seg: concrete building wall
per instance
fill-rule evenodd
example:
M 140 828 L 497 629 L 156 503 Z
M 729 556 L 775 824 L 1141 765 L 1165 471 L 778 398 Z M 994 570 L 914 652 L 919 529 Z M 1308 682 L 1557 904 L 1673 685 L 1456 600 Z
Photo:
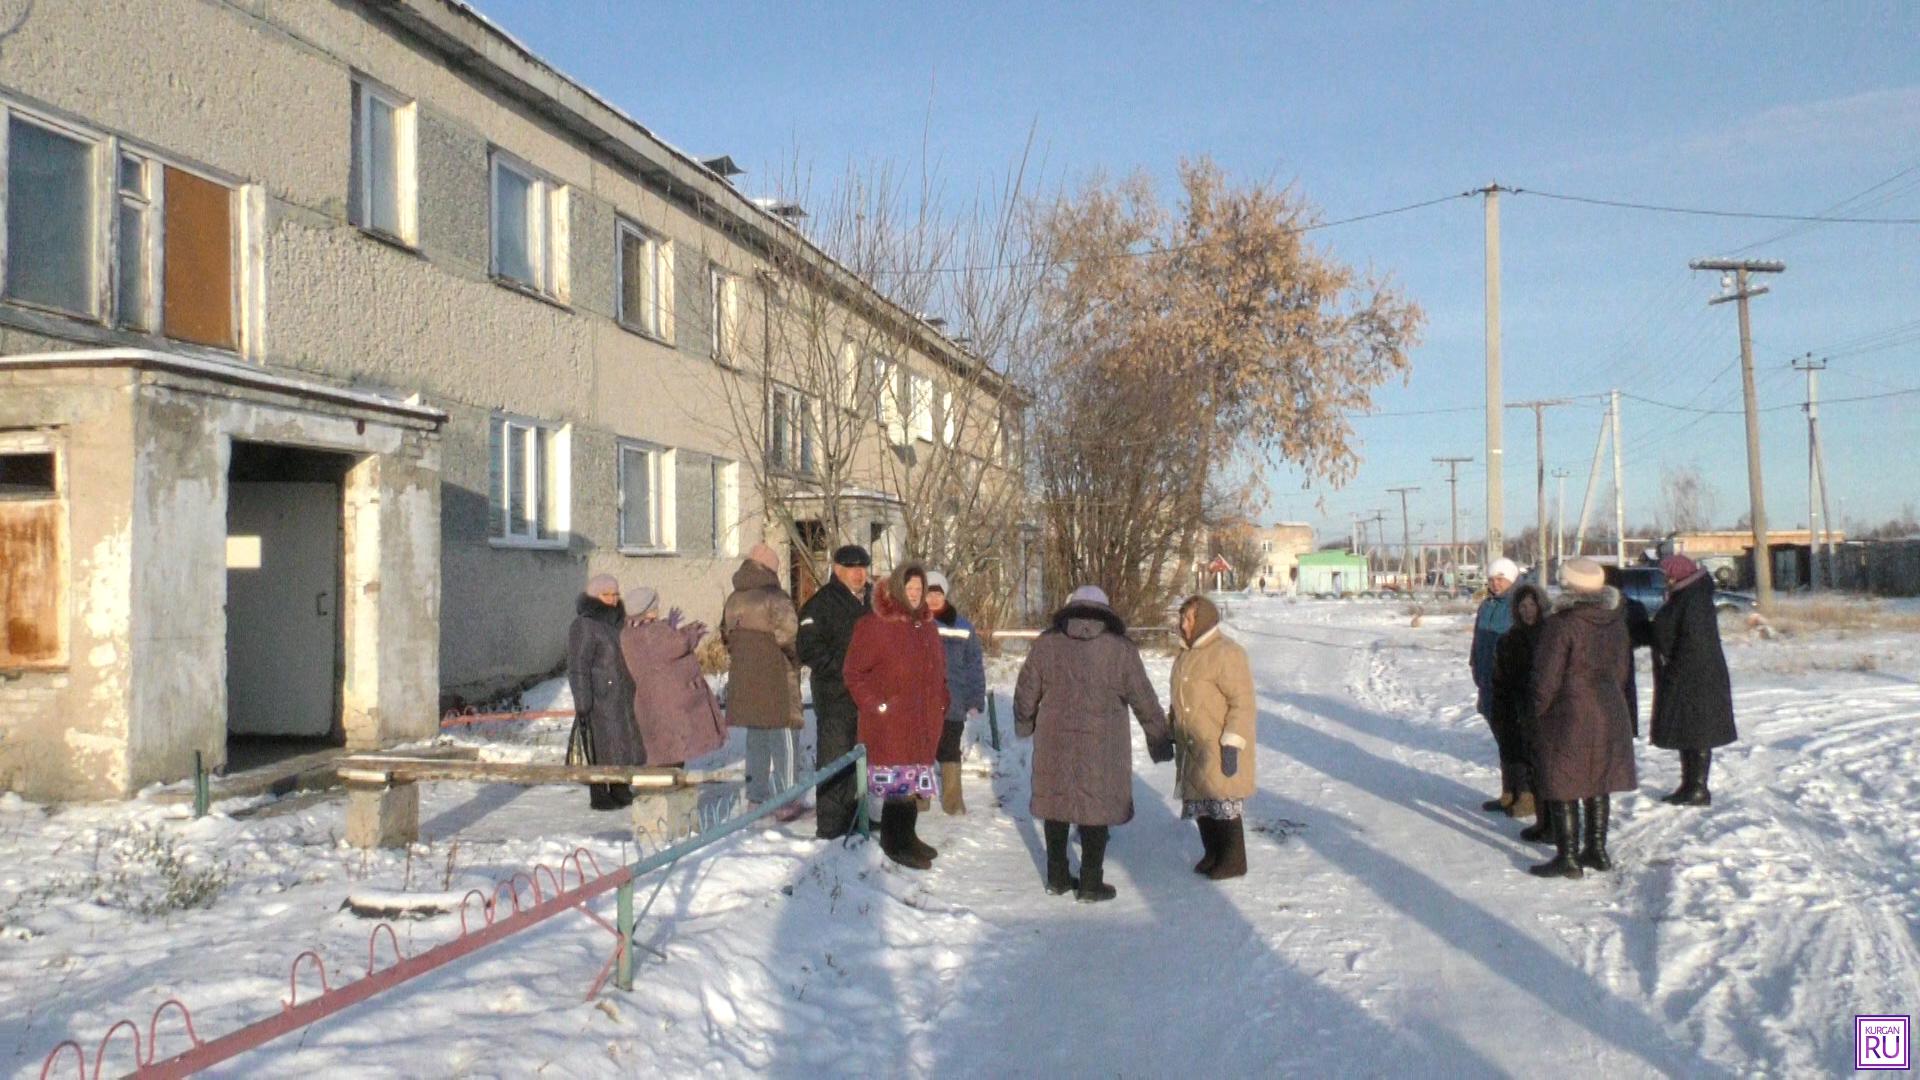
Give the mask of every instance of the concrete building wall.
M 137 473 L 130 450 L 134 439 L 134 389 L 124 373 L 94 372 L 60 387 L 0 370 L 0 430 L 44 430 L 62 458 L 67 579 L 63 595 L 64 663 L 41 670 L 12 671 L 0 676 L 0 786 L 40 797 L 69 798 L 96 791 L 127 789 L 131 781 L 127 721 L 133 694 L 134 646 L 132 629 L 133 523 Z M 50 415 L 63 418 L 57 427 L 45 423 Z

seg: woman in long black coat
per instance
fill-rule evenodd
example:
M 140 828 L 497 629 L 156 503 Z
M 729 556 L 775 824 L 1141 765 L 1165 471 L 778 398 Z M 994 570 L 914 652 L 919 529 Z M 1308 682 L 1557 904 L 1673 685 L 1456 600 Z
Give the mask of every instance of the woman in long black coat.
M 1663 801 L 1678 805 L 1710 807 L 1709 776 L 1712 750 L 1737 740 L 1729 675 L 1719 631 L 1712 576 L 1681 554 L 1661 561 L 1668 583 L 1668 596 L 1653 618 L 1654 691 L 1650 739 L 1655 747 L 1679 751 L 1683 778 L 1680 787 Z
M 1621 593 L 1605 585 L 1603 568 L 1591 559 L 1577 559 L 1563 565 L 1560 578 L 1567 590 L 1542 628 L 1536 648 L 1531 692 L 1537 743 L 1537 792 L 1546 805 L 1556 850 L 1555 859 L 1529 869 L 1538 876 L 1580 878 L 1584 867 L 1603 871 L 1612 868 L 1607 846 L 1611 793 L 1634 790 L 1637 781 L 1626 685 L 1632 669 L 1631 643 Z M 1583 811 L 1585 819 L 1585 848 L 1576 855 Z
M 1544 811 L 1540 809 L 1535 779 L 1536 753 L 1531 693 L 1535 649 L 1542 626 L 1553 605 L 1539 585 L 1528 582 L 1515 587 L 1512 624 L 1496 643 L 1492 669 L 1489 718 L 1502 756 L 1503 789 L 1516 794 L 1507 811 L 1515 818 L 1532 818 L 1534 823 L 1520 834 L 1531 842 L 1549 838 L 1549 829 Z
M 607 575 L 595 575 L 577 601 L 577 615 L 568 632 L 568 677 L 574 700 L 576 733 L 584 736 L 588 762 L 595 764 L 645 765 L 645 749 L 633 716 L 635 685 L 629 673 L 620 647 L 620 633 L 626 617 L 617 580 Z M 629 785 L 594 784 L 590 786 L 590 803 L 594 810 L 615 810 L 630 804 L 634 796 Z

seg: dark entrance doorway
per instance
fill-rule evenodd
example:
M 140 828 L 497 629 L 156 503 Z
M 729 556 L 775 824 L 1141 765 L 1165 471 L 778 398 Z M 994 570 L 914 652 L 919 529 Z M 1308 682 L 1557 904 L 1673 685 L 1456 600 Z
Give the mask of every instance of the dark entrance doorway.
M 356 459 L 349 455 L 291 447 L 234 441 L 229 476 L 226 624 L 229 773 L 344 742 L 340 692 L 343 655 L 340 611 L 343 544 L 343 482 Z

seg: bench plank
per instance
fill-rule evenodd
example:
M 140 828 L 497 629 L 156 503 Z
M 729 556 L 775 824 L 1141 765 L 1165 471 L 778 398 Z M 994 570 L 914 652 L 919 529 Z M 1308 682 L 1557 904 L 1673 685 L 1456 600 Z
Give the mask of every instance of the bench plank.
M 667 789 L 686 786 L 682 769 L 636 766 L 602 765 L 575 766 L 560 764 L 467 761 L 442 759 L 359 756 L 340 759 L 335 770 L 340 780 L 351 785 L 394 785 L 433 781 L 473 781 L 529 785 L 558 784 L 619 783 L 646 789 Z

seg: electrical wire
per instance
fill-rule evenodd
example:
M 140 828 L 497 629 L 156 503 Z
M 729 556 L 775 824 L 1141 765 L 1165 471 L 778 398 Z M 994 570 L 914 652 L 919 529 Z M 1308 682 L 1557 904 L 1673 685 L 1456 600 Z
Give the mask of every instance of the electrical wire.
M 1529 195 L 1550 200 L 1640 211 L 1720 218 L 1806 222 L 1824 224 L 1914 225 L 1920 225 L 1920 218 L 1879 218 L 1728 210 L 1643 203 L 1544 191 L 1536 189 L 1514 188 L 1512 194 Z

